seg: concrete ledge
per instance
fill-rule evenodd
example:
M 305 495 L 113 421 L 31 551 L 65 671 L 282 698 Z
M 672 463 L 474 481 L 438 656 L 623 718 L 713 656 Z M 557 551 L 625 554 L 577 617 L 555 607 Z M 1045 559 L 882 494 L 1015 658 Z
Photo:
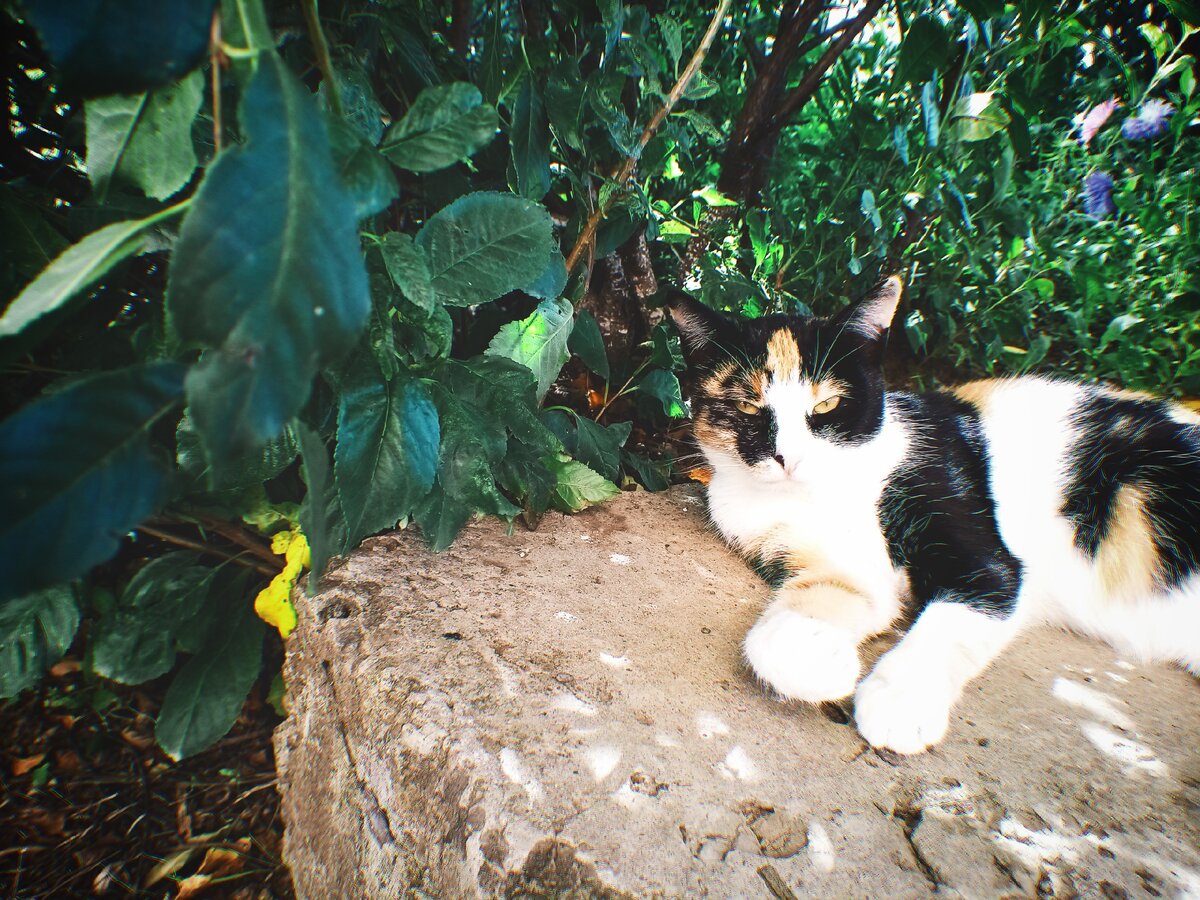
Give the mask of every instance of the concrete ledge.
M 537 532 L 506 532 L 496 521 L 475 522 L 447 553 L 431 555 L 415 534 L 398 533 L 373 539 L 330 573 L 319 597 L 298 599 L 301 625 L 290 640 L 286 668 L 291 714 L 275 735 L 287 836 L 284 850 L 300 897 L 619 897 L 926 896 L 934 890 L 953 896 L 1200 896 L 1200 685 L 1182 670 L 1131 665 L 1100 644 L 1058 632 L 1034 632 L 969 688 L 943 745 L 921 758 L 884 758 L 867 748 L 843 715 L 773 701 L 749 678 L 739 663 L 739 645 L 768 591 L 709 531 L 697 493 L 684 487 L 664 494 L 631 493 L 576 517 L 547 516 Z

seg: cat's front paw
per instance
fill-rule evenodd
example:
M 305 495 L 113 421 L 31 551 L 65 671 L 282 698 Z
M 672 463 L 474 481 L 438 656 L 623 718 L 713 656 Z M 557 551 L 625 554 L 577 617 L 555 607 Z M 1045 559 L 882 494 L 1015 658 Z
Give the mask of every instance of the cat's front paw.
M 886 748 L 901 754 L 919 754 L 940 742 L 948 730 L 950 710 L 954 699 L 944 676 L 918 670 L 908 673 L 896 672 L 894 667 L 884 667 L 884 672 L 878 668 L 864 679 L 855 694 L 854 712 L 857 730 L 873 747 Z
M 778 608 L 766 611 L 748 634 L 744 643 L 745 656 L 757 676 L 785 698 L 814 702 L 840 699 L 851 694 L 860 673 L 860 664 L 856 643 L 846 630 L 817 619 L 786 609 Z

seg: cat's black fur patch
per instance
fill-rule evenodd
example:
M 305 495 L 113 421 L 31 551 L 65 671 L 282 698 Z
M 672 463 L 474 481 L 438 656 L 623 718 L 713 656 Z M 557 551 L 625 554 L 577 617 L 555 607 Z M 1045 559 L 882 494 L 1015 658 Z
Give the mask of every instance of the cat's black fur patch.
M 1200 458 L 1197 454 L 1196 426 L 1173 421 L 1165 404 L 1158 400 L 1095 395 L 1082 405 L 1073 418 L 1080 435 L 1070 455 L 1070 477 L 1065 491 L 1062 512 L 1074 523 L 1076 546 L 1094 559 L 1112 524 L 1118 491 L 1129 484 L 1145 492 L 1145 509 L 1159 561 L 1158 579 L 1167 587 L 1176 587 L 1200 568 L 1196 553 L 1200 547 L 1200 520 L 1194 512 L 1200 508 Z
M 894 564 L 908 568 L 913 595 L 922 606 L 935 600 L 961 602 L 989 614 L 1008 615 L 1014 610 L 1023 570 L 1000 536 L 989 486 L 988 459 L 977 411 L 969 404 L 948 395 L 890 393 L 891 409 L 911 425 L 919 445 L 893 473 L 882 493 L 878 507 L 881 526 Z

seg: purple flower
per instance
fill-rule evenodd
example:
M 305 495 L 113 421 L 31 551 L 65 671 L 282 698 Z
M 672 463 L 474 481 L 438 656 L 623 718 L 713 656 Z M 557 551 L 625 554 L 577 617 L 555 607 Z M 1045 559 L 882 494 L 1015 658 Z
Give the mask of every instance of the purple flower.
M 1128 140 L 1133 141 L 1154 138 L 1164 133 L 1168 127 L 1168 121 L 1175 111 L 1171 103 L 1158 99 L 1151 99 L 1142 104 L 1136 115 L 1126 119 L 1122 126 L 1122 135 Z
M 1108 172 L 1096 171 L 1085 177 L 1083 182 L 1084 196 L 1084 207 L 1086 214 L 1098 220 L 1114 212 L 1116 208 L 1111 195 L 1114 185 L 1114 180 Z
M 1086 146 L 1094 136 L 1104 125 L 1116 109 L 1123 104 L 1115 97 L 1092 108 L 1085 116 L 1081 125 L 1080 141 L 1082 145 Z

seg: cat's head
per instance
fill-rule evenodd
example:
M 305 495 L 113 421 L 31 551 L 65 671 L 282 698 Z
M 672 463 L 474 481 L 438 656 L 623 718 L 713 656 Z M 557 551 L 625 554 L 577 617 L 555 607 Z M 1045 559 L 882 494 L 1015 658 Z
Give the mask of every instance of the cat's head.
M 884 413 L 883 344 L 901 295 L 901 280 L 892 276 L 860 301 L 830 318 L 774 315 L 752 320 L 722 315 L 681 293 L 667 300 L 667 307 L 681 335 L 684 350 L 694 374 L 692 406 L 695 437 L 713 468 L 746 467 L 763 480 L 783 483 L 812 481 L 845 458 L 845 448 L 867 445 L 879 434 Z

